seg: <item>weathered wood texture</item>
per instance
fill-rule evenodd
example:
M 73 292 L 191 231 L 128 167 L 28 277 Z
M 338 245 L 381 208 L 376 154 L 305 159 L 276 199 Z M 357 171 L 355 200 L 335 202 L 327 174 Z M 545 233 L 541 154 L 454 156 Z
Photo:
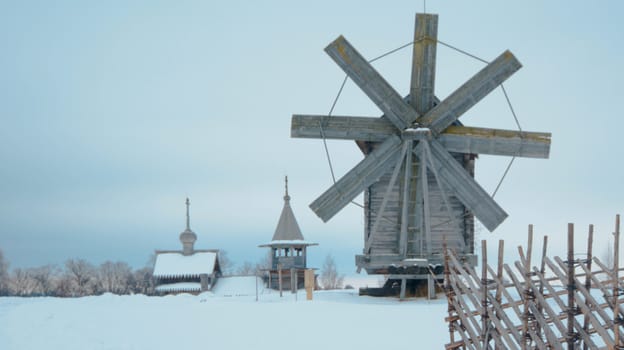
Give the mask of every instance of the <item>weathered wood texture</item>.
M 328 54 L 378 107 L 395 126 L 402 130 L 410 126 L 419 116 L 417 112 L 408 104 L 404 100 L 366 60 L 362 56 L 342 35 L 324 49 Z
M 519 69 L 521 65 L 510 51 L 506 51 L 489 64 L 440 103 L 416 121 L 422 125 L 426 125 L 435 133 L 440 133 L 454 122 L 464 113 L 477 103 Z
M 427 177 L 429 205 L 437 210 L 431 211 L 430 216 L 431 235 L 426 239 L 423 227 L 416 222 L 417 212 L 412 209 L 407 217 L 406 251 L 401 253 L 399 236 L 403 218 L 402 214 L 405 204 L 411 208 L 415 206 L 417 186 L 408 186 L 411 192 L 407 203 L 401 200 L 406 186 L 406 181 L 397 181 L 388 193 L 388 188 L 394 168 L 390 168 L 383 176 L 366 190 L 364 198 L 365 216 L 365 228 L 364 236 L 365 242 L 369 242 L 375 223 L 377 226 L 375 236 L 370 245 L 370 251 L 364 253 L 373 256 L 394 255 L 393 264 L 400 265 L 403 259 L 410 258 L 427 257 L 427 252 L 432 252 L 441 256 L 443 242 L 445 238 L 450 249 L 463 253 L 472 254 L 472 244 L 468 244 L 472 239 L 474 228 L 471 214 L 466 212 L 466 208 L 455 196 L 446 194 L 451 208 L 449 213 L 443 198 L 444 194 L 432 172 L 428 171 Z M 454 154 L 454 161 L 469 174 L 473 172 L 474 163 L 472 159 L 461 154 Z M 416 155 L 412 155 L 412 183 L 421 176 L 414 171 L 420 167 L 420 161 Z M 387 201 L 382 217 L 377 224 L 376 221 L 385 197 Z M 374 267 L 362 266 L 372 273 L 378 272 Z M 405 164 L 403 163 L 399 172 L 405 172 Z M 369 153 L 373 150 L 376 145 L 370 144 Z
M 438 137 L 438 141 L 449 151 L 453 152 L 523 157 L 534 158 L 548 158 L 550 149 L 551 137 L 551 133 L 531 132 L 525 132 L 495 129 L 458 126 L 450 126 Z
M 405 260 L 417 258 L 435 263 L 440 262 L 443 240 L 467 262 L 476 263 L 474 255 L 474 217 L 478 218 L 489 231 L 494 230 L 508 216 L 474 180 L 474 160 L 476 154 L 547 158 L 550 150 L 550 134 L 465 127 L 456 120 L 520 68 L 522 64 L 507 50 L 480 71 L 443 101 L 435 98 L 436 55 L 438 15 L 416 14 L 410 92 L 407 97 L 402 97 L 344 37 L 340 36 L 324 49 L 327 53 L 384 114 L 380 118 L 364 117 L 309 115 L 292 115 L 291 137 L 355 140 L 365 155 L 364 159 L 309 206 L 323 221 L 327 221 L 364 190 L 365 223 L 363 255 L 356 256 L 356 264 L 370 273 L 385 273 L 395 266 L 405 267 Z
M 398 160 L 401 144 L 399 137 L 395 136 L 391 136 L 382 143 L 379 147 L 360 162 L 311 204 L 310 207 L 322 220 L 326 222 L 351 201 L 368 187 L 377 181 L 386 172 L 388 168 Z
M 457 340 L 461 338 L 466 349 L 499 349 L 614 349 L 623 343 L 622 331 L 623 323 L 618 321 L 624 311 L 620 306 L 622 295 L 620 286 L 624 279 L 618 277 L 619 268 L 608 268 L 591 253 L 593 231 L 591 227 L 587 255 L 583 258 L 574 253 L 574 231 L 570 223 L 568 233 L 568 255 L 565 261 L 558 257 L 550 260 L 543 251 L 540 268 L 534 267 L 531 263 L 532 235 L 531 231 L 526 252 L 519 246 L 520 260 L 511 265 L 503 264 L 502 244 L 500 244 L 497 270 L 488 265 L 484 257 L 481 274 L 477 274 L 473 267 L 461 262 L 457 254 L 450 249 L 445 249 L 445 278 L 444 285 L 449 306 L 446 320 L 449 324 L 450 336 L 447 348 L 456 348 Z M 616 226 L 616 237 L 620 228 Z
M 450 126 L 439 135 L 438 140 L 448 151 L 471 154 L 481 154 L 538 158 L 548 158 L 550 149 L 551 133 L 531 132 L 525 132 L 496 129 L 459 126 Z M 391 135 L 398 134 L 397 130 L 386 118 L 309 115 L 292 115 L 291 137 L 302 138 L 321 138 L 351 140 L 373 142 L 381 142 Z
M 508 215 L 491 197 L 464 169 L 459 166 L 455 160 L 436 140 L 432 140 L 429 144 L 431 153 L 429 159 L 432 163 L 431 165 L 439 175 L 439 179 L 447 189 L 461 201 L 483 224 L 487 228 L 491 231 L 495 229 Z M 419 148 L 424 145 L 420 143 L 415 148 L 416 154 L 420 153 Z
M 410 88 L 410 93 L 411 97 L 410 104 L 418 113 L 423 114 L 430 110 L 434 106 L 435 92 L 435 77 L 436 55 L 438 24 L 438 16 L 434 14 L 416 14 L 413 51 L 413 61 Z

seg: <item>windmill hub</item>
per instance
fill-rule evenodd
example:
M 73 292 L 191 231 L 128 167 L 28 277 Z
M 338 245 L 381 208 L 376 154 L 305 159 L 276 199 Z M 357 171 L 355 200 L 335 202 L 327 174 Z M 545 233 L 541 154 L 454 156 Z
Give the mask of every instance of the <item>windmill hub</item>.
M 431 130 L 427 128 L 408 128 L 401 132 L 401 138 L 404 140 L 431 140 L 432 134 L 431 135 Z

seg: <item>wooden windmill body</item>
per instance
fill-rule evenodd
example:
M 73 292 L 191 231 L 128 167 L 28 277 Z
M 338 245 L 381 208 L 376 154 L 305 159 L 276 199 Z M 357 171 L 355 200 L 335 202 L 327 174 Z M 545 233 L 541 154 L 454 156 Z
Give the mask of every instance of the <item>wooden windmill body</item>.
M 356 255 L 356 266 L 372 274 L 391 274 L 402 280 L 429 278 L 429 268 L 441 265 L 443 241 L 469 263 L 475 264 L 474 245 L 474 216 L 491 232 L 507 217 L 506 213 L 474 179 L 474 161 L 477 154 L 501 155 L 519 157 L 548 158 L 550 147 L 550 133 L 529 132 L 465 127 L 457 119 L 519 69 L 521 65 L 509 50 L 503 53 L 441 102 L 434 94 L 438 16 L 433 14 L 416 14 L 410 94 L 405 97 L 400 96 L 342 35 L 324 50 L 384 113 L 380 118 L 344 116 L 292 115 L 291 137 L 355 140 L 366 157 L 309 206 L 324 222 L 331 218 L 358 195 L 364 191 L 365 230 L 363 255 Z

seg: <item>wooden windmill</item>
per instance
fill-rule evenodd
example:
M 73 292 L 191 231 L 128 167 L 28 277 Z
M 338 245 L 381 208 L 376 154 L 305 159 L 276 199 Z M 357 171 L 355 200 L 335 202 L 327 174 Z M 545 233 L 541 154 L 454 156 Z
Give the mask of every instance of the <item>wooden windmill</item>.
M 430 266 L 440 264 L 443 239 L 468 262 L 475 263 L 473 214 L 490 232 L 501 224 L 508 215 L 474 179 L 474 159 L 477 154 L 548 158 L 551 134 L 467 127 L 457 121 L 462 115 L 520 68 L 522 64 L 507 50 L 441 102 L 434 94 L 438 16 L 433 14 L 416 14 L 410 94 L 403 99 L 342 35 L 324 49 L 384 114 L 380 118 L 345 116 L 292 115 L 291 137 L 355 140 L 366 157 L 309 206 L 324 222 L 329 220 L 360 193 L 365 192 L 364 206 L 365 226 L 363 255 L 355 256 L 358 269 L 364 268 L 369 273 L 393 274 L 405 284 L 405 280 L 426 278 Z

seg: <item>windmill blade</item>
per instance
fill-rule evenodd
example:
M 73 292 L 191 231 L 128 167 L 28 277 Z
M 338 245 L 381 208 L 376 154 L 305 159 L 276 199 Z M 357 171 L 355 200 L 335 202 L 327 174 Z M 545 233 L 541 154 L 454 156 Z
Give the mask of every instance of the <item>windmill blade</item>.
M 434 94 L 435 86 L 435 74 L 437 43 L 438 16 L 434 14 L 417 14 L 416 18 L 414 36 L 412 72 L 410 86 L 410 95 L 413 97 L 410 101 L 410 105 L 419 113 L 423 114 L 433 107 L 436 99 Z
M 444 148 L 441 144 L 434 139 L 429 142 L 431 155 L 430 159 L 431 163 L 439 177 L 445 188 L 450 189 L 453 193 L 483 224 L 490 231 L 492 231 L 501 224 L 508 215 L 491 197 L 461 166 Z M 417 155 L 422 152 L 423 142 L 421 142 L 413 149 Z
M 396 163 L 400 154 L 402 140 L 398 136 L 392 135 L 385 140 L 379 147 L 369 154 L 360 162 L 311 204 L 310 207 L 324 222 L 326 222 L 358 195 L 375 182 L 387 171 L 391 164 Z
M 464 113 L 483 98 L 514 73 L 522 66 L 510 51 L 506 51 L 498 57 L 461 86 L 439 104 L 433 108 L 425 115 L 418 119 L 417 122 L 428 127 L 436 134 L 441 132 L 449 126 Z
M 551 133 L 535 132 L 524 132 L 508 130 L 458 126 L 449 126 L 437 139 L 448 151 L 462 153 L 482 154 L 537 158 L 548 158 L 550 149 L 551 139 Z
M 316 138 L 339 139 L 378 142 L 384 141 L 389 136 L 397 132 L 396 128 L 385 118 L 373 117 L 321 116 L 323 115 L 295 115 L 292 116 L 291 127 L 291 137 L 302 138 Z
M 394 125 L 401 130 L 405 129 L 413 123 L 420 115 L 408 104 L 403 99 L 384 79 L 343 36 L 340 36 L 324 49 L 327 53 L 360 88 L 381 110 Z

